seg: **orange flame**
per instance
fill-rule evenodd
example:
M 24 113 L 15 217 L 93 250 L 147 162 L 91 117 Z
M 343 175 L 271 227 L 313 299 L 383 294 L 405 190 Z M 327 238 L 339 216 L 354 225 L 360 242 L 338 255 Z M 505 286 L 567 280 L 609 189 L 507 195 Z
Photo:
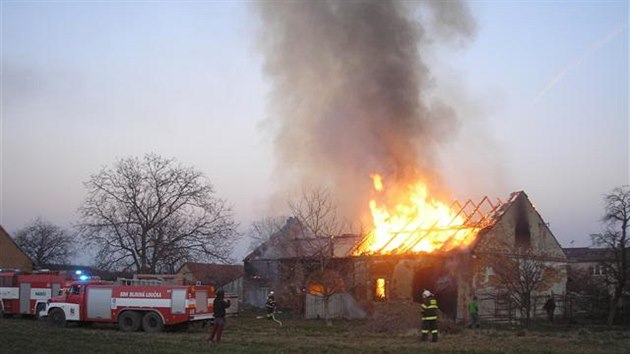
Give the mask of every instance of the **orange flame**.
M 384 300 L 386 296 L 385 282 L 385 278 L 379 278 L 376 280 L 375 289 L 375 299 L 380 300 Z
M 464 225 L 465 220 L 462 215 L 458 215 L 450 209 L 448 205 L 429 197 L 428 187 L 422 182 L 418 182 L 407 187 L 408 192 L 403 197 L 404 201 L 395 203 L 390 207 L 384 203 L 379 203 L 375 197 L 369 201 L 374 227 L 373 232 L 367 235 L 362 247 L 355 253 L 380 254 L 391 254 L 448 251 L 458 248 L 464 248 L 473 242 L 479 229 Z M 385 191 L 382 177 L 376 173 L 371 176 L 377 196 Z

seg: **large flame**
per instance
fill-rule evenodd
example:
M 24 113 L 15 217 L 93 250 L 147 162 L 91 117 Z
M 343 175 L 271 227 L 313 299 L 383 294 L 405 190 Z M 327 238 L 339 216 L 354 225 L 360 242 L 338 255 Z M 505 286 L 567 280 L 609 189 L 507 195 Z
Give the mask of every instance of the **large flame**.
M 451 210 L 448 205 L 430 197 L 427 186 L 422 182 L 418 182 L 403 189 L 402 195 L 395 196 L 395 202 L 389 205 L 385 202 L 378 202 L 384 198 L 385 191 L 382 176 L 373 173 L 372 177 L 375 193 L 375 197 L 370 200 L 369 205 L 373 220 L 374 228 L 357 252 L 371 254 L 391 254 L 448 251 L 458 248 L 465 248 L 473 242 L 478 232 L 478 228 L 465 225 L 464 217 Z M 387 199 L 392 200 L 390 194 Z

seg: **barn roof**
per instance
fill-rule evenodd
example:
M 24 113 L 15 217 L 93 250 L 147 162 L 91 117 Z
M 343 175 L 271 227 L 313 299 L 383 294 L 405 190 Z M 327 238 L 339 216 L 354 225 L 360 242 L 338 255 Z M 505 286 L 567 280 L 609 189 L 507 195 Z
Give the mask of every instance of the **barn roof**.
M 183 269 L 186 268 L 190 274 L 191 273 L 194 280 L 199 281 L 205 284 L 211 284 L 217 287 L 223 286 L 237 279 L 243 275 L 243 265 L 213 264 L 207 263 L 185 262 L 180 268 L 177 273 L 182 273 Z
M 614 251 L 604 248 L 597 248 L 580 247 L 576 248 L 562 248 L 568 259 L 569 263 L 594 263 L 614 260 Z
M 333 257 L 346 257 L 363 237 L 359 235 L 349 234 L 340 235 L 331 238 L 315 236 L 302 227 L 300 221 L 296 218 L 290 217 L 282 228 L 270 236 L 268 240 L 264 242 L 248 255 L 245 257 L 245 261 L 257 259 L 287 259 L 307 257 L 316 257 L 323 252 L 327 255 L 332 253 Z

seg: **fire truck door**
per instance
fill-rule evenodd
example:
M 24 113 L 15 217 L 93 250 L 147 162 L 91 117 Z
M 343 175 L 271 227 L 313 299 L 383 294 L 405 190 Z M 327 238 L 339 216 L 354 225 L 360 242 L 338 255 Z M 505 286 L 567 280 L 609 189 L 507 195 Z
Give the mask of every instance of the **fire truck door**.
M 51 289 L 51 297 L 54 297 L 60 295 L 59 293 L 60 289 L 60 284 L 56 283 L 53 283 Z
M 31 288 L 31 284 L 29 283 L 20 283 L 20 313 L 25 314 L 30 314 L 30 302 Z
M 112 288 L 95 288 L 87 287 L 87 317 L 90 319 L 111 319 L 112 310 L 111 310 Z
M 186 289 L 173 289 L 172 293 L 171 310 L 171 314 L 181 314 L 185 313 L 186 301 L 186 296 L 187 292 Z
M 196 299 L 195 305 L 196 311 L 197 313 L 202 312 L 208 312 L 208 296 L 207 291 L 197 290 L 195 293 L 195 301 Z

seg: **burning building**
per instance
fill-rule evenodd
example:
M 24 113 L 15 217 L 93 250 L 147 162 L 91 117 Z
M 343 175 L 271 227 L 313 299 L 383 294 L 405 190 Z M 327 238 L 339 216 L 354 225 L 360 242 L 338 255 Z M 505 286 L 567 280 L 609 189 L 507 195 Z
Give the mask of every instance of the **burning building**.
M 374 230 L 366 235 L 342 235 L 334 237 L 320 237 L 306 233 L 297 218 L 290 218 L 285 226 L 245 258 L 245 302 L 260 306 L 268 289 L 276 291 L 284 306 L 308 317 L 322 316 L 322 300 L 330 302 L 328 315 L 351 317 L 369 316 L 377 304 L 385 302 L 418 302 L 423 289 L 429 289 L 437 295 L 444 316 L 456 320 L 466 319 L 466 304 L 476 294 L 480 300 L 480 312 L 484 318 L 498 320 L 526 315 L 520 311 L 527 301 L 534 311 L 542 305 L 537 299 L 550 294 L 565 294 L 567 260 L 558 242 L 525 193 L 513 192 L 507 201 L 484 199 L 478 202 L 454 203 L 448 206 L 447 220 L 433 218 L 429 225 L 407 220 L 403 226 L 396 226 L 391 222 L 384 226 L 376 222 Z M 520 288 L 513 288 L 513 282 L 520 282 Z M 383 220 L 402 221 L 390 216 Z
M 271 288 L 278 294 L 279 304 L 310 317 L 332 313 L 349 317 L 368 315 L 381 303 L 416 301 L 424 287 L 437 294 L 445 317 L 464 319 L 466 302 L 475 294 L 480 298 L 481 315 L 496 317 L 513 314 L 515 308 L 536 307 L 535 295 L 546 293 L 563 293 L 566 281 L 566 259 L 558 243 L 524 192 L 513 193 L 506 202 L 484 198 L 479 202 L 442 203 L 450 199 L 439 163 L 440 153 L 455 137 L 462 118 L 475 116 L 458 109 L 457 100 L 445 100 L 435 93 L 436 82 L 430 66 L 439 64 L 437 47 L 444 43 L 465 43 L 475 36 L 476 24 L 464 1 L 326 0 L 294 2 L 257 2 L 262 26 L 260 42 L 264 57 L 264 71 L 272 82 L 269 118 L 265 125 L 273 140 L 279 197 L 305 186 L 324 186 L 339 199 L 339 212 L 344 218 L 365 224 L 370 231 L 357 234 L 323 233 L 315 231 L 297 214 L 245 259 L 244 302 L 260 306 Z M 520 288 L 512 286 L 522 278 L 528 281 Z M 472 179 L 471 171 L 466 171 L 466 179 Z M 364 177 L 372 175 L 372 186 Z

